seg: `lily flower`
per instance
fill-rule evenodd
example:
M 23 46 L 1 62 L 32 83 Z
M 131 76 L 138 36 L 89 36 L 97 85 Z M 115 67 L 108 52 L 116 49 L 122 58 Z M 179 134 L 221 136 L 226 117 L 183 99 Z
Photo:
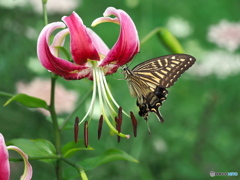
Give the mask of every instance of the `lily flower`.
M 128 135 L 124 135 L 118 132 L 110 122 L 107 116 L 109 113 L 113 116 L 117 114 L 111 104 L 115 104 L 119 109 L 119 106 L 114 99 L 108 87 L 105 76 L 116 72 L 119 67 L 131 61 L 135 55 L 139 52 L 139 37 L 134 23 L 130 17 L 125 11 L 111 7 L 108 7 L 103 14 L 104 16 L 93 21 L 92 26 L 95 26 L 103 22 L 112 22 L 120 25 L 120 33 L 118 39 L 113 47 L 110 49 L 96 33 L 84 25 L 82 19 L 74 12 L 69 16 L 65 16 L 62 18 L 63 22 L 56 22 L 46 25 L 41 32 L 38 39 L 37 50 L 38 58 L 43 66 L 50 71 L 68 80 L 76 80 L 86 78 L 93 80 L 93 91 L 91 103 L 86 115 L 80 123 L 82 123 L 92 111 L 97 91 L 98 91 L 101 113 L 110 128 L 117 134 L 123 137 L 129 137 Z M 64 46 L 65 37 L 70 33 L 70 47 L 71 61 L 59 57 L 59 48 Z M 56 34 L 51 45 L 49 43 L 50 36 L 54 30 L 60 28 L 65 28 Z M 113 18 L 108 16 L 116 16 Z
M 15 146 L 7 146 L 5 145 L 5 141 L 3 136 L 0 132 L 0 179 L 3 180 L 9 180 L 10 178 L 10 171 L 8 150 L 14 150 L 18 152 L 22 157 L 24 161 L 24 166 L 25 166 L 24 170 L 24 174 L 21 176 L 21 180 L 30 180 L 32 177 L 32 167 L 30 163 L 28 161 L 28 157 L 22 150 Z

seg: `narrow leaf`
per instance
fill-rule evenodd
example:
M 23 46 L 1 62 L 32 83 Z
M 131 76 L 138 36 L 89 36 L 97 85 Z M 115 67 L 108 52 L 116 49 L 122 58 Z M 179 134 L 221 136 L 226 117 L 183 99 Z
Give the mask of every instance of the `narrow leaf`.
M 90 170 L 96 168 L 96 167 L 109 162 L 120 160 L 124 160 L 132 162 L 138 163 L 138 159 L 137 161 L 136 159 L 125 152 L 117 149 L 110 149 L 106 151 L 101 155 L 91 158 L 89 158 L 80 162 L 79 164 L 82 166 L 83 166 L 84 170 Z
M 93 148 L 89 146 L 86 148 L 83 140 L 79 140 L 77 143 L 73 142 L 74 141 L 68 143 L 65 145 L 64 146 L 61 151 L 62 151 L 63 157 L 67 158 L 72 156 L 77 152 L 81 150 L 93 150 Z
M 25 106 L 31 108 L 43 108 L 48 110 L 48 106 L 46 102 L 46 101 L 43 100 L 35 97 L 24 94 L 18 94 L 13 96 L 3 105 L 5 106 L 14 101 L 20 103 Z

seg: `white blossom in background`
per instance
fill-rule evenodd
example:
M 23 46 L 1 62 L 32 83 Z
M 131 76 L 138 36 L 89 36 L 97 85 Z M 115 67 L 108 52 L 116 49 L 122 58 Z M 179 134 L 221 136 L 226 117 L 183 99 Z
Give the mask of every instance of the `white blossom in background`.
M 201 76 L 206 76 L 212 74 L 214 74 L 218 76 L 216 77 L 223 78 L 224 78 L 230 75 L 234 75 L 235 74 L 240 73 L 240 55 L 238 54 L 234 54 L 229 52 L 218 50 L 214 50 L 216 51 L 207 52 L 201 57 L 202 61 L 198 64 L 196 64 L 191 68 L 189 72 L 192 74 L 198 75 Z
M 47 4 L 47 8 L 48 14 L 61 13 L 69 13 L 76 9 L 80 4 L 81 2 L 81 0 L 48 0 Z M 2 6 L 6 8 L 25 7 L 31 5 L 34 11 L 40 14 L 42 14 L 42 0 L 0 0 L 0 6 Z
M 156 151 L 160 153 L 162 153 L 167 152 L 168 148 L 167 144 L 166 143 L 163 138 L 157 138 L 159 139 L 155 139 L 153 142 L 153 145 Z
M 189 23 L 185 20 L 181 18 L 175 17 L 170 17 L 168 21 L 166 26 L 169 31 L 174 34 L 174 36 L 181 38 L 187 37 L 188 36 L 192 33 L 192 29 Z
M 50 101 L 50 98 L 51 82 L 52 81 L 39 78 L 35 79 L 29 83 L 19 82 L 16 83 L 17 93 L 22 93 L 39 98 L 45 100 L 49 105 Z M 76 101 L 78 100 L 78 95 L 75 91 L 71 91 L 64 88 L 62 85 L 56 84 L 55 89 L 55 103 L 56 113 L 58 114 L 67 113 L 71 113 L 75 108 Z M 44 109 L 40 108 L 37 109 L 46 116 L 50 115 L 48 111 Z
M 48 0 L 47 4 L 47 8 L 48 14 L 52 14 L 57 13 L 64 14 L 69 13 L 76 9 L 80 3 L 82 1 L 80 0 Z M 42 0 L 28 0 L 30 4 L 31 4 L 33 8 L 37 13 L 42 14 Z
M 235 51 L 240 45 L 240 23 L 235 23 L 229 22 L 225 20 L 222 20 L 219 24 L 210 26 L 208 34 L 208 39 L 209 41 L 214 43 L 220 47 L 224 48 L 232 52 L 233 51 Z

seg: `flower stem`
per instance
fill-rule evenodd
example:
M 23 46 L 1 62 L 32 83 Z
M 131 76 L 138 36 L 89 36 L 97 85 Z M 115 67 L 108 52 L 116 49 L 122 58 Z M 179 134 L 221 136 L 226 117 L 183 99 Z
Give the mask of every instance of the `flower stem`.
M 0 96 L 12 97 L 14 95 L 12 94 L 1 91 L 0 92 Z
M 42 0 L 43 13 L 45 25 L 49 24 L 48 23 L 47 9 L 46 7 L 47 1 L 48 0 Z
M 50 105 L 49 107 L 51 115 L 53 128 L 55 140 L 55 146 L 57 155 L 61 156 L 61 131 L 60 131 L 57 119 L 57 117 L 55 109 L 55 87 L 57 76 L 54 74 L 52 74 L 51 79 L 51 94 Z M 61 166 L 61 160 L 59 159 L 57 160 L 56 161 L 56 170 L 57 180 L 61 180 L 62 178 L 62 176 L 61 171 L 62 173 Z
M 58 156 L 61 156 L 61 131 L 60 131 L 57 119 L 56 111 L 55 110 L 55 86 L 57 77 L 56 75 L 52 73 L 51 80 L 51 86 L 50 103 L 49 108 L 51 116 L 53 128 L 54 133 L 55 143 L 56 152 Z M 57 159 L 56 162 L 56 172 L 57 180 L 61 180 L 62 178 L 62 173 L 61 159 Z M 46 26 L 48 24 L 47 7 L 46 9 L 47 0 L 42 0 L 43 12 L 44 20 Z
M 169 31 L 165 28 L 159 27 L 157 28 L 156 28 L 146 35 L 141 41 L 141 45 L 142 45 L 153 36 L 156 35 L 157 35 L 159 41 L 172 53 L 184 53 L 183 47 L 181 45 L 174 35 Z
M 146 35 L 141 41 L 141 45 L 142 45 L 153 36 L 162 30 L 162 29 L 163 28 L 160 27 L 156 28 Z

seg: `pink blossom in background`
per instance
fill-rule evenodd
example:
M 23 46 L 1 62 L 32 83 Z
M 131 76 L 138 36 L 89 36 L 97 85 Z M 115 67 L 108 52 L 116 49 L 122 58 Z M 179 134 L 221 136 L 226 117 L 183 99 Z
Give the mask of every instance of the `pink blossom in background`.
M 49 105 L 50 101 L 50 98 L 51 82 L 52 81 L 39 78 L 35 79 L 29 83 L 19 82 L 16 83 L 17 93 L 22 93 L 39 98 L 45 100 Z M 78 95 L 75 91 L 71 91 L 64 88 L 62 85 L 56 84 L 55 91 L 55 103 L 56 113 L 58 114 L 65 113 L 69 113 L 73 111 L 75 107 L 75 104 L 78 99 Z M 49 115 L 49 113 L 47 110 L 39 108 L 38 110 L 41 112 L 45 115 Z
M 220 47 L 224 48 L 230 51 L 234 51 L 239 47 L 240 43 L 240 23 L 232 23 L 225 20 L 222 20 L 219 24 L 210 26 L 208 34 L 208 40 L 216 44 Z

